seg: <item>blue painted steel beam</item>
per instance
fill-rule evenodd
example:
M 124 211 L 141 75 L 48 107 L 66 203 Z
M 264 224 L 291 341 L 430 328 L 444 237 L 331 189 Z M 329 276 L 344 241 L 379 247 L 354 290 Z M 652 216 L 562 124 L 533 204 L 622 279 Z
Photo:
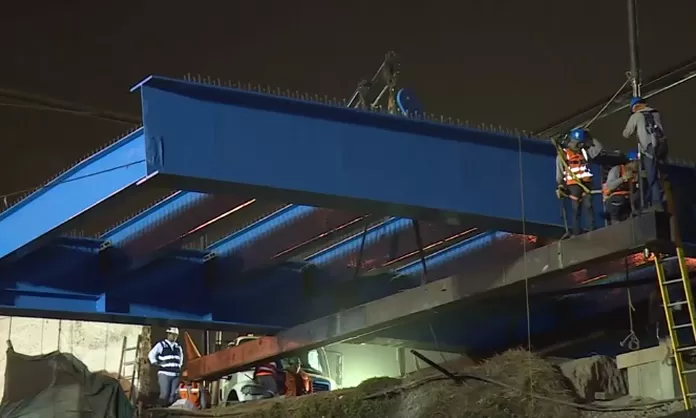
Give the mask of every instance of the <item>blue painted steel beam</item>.
M 550 142 L 352 109 L 152 76 L 138 85 L 146 112 L 143 117 L 151 152 L 147 169 L 157 173 L 162 184 L 193 190 L 212 192 L 242 191 L 261 197 L 267 196 L 315 206 L 357 208 L 364 213 L 380 213 L 416 218 L 439 219 L 494 230 L 521 232 L 523 215 L 527 234 L 555 237 L 563 232 L 558 200 L 555 196 L 555 150 Z M 595 195 L 597 212 L 601 207 L 600 197 Z M 194 138 L 197 147 L 190 146 Z
M 212 224 L 216 221 L 253 203 L 251 199 L 228 195 L 214 195 L 192 192 L 179 191 L 123 223 L 105 234 L 100 238 L 123 251 L 133 261 L 144 258 L 166 246 L 171 250 L 175 249 L 185 234 L 197 228 L 203 227 L 208 223 Z
M 146 143 L 143 130 L 139 129 L 110 146 L 81 162 L 17 204 L 0 214 L 0 259 L 13 255 L 19 257 L 33 250 L 48 237 L 56 237 L 67 223 L 85 213 L 101 202 L 137 185 L 147 175 L 146 154 Z
M 510 233 L 494 231 L 489 231 L 477 235 L 430 255 L 425 258 L 427 269 L 435 268 L 445 263 L 449 262 L 478 249 L 491 245 L 498 240 L 511 236 Z M 415 260 L 395 270 L 398 275 L 411 276 L 420 275 L 423 270 L 423 263 L 419 260 Z M 442 277 L 434 277 L 433 280 Z
M 66 293 L 57 292 L 50 289 L 33 290 L 27 289 L 4 288 L 0 294 L 0 315 L 29 316 L 81 320 L 86 320 L 141 324 L 169 324 L 192 327 L 237 330 L 241 332 L 254 332 L 272 334 L 284 329 L 275 325 L 258 323 L 245 323 L 230 321 L 219 321 L 215 313 L 199 314 L 186 312 L 186 306 L 176 309 L 170 309 L 136 303 L 127 303 L 127 310 L 113 311 L 108 309 L 105 295 Z
M 239 251 L 248 245 L 265 236 L 273 234 L 280 228 L 301 218 L 308 216 L 320 210 L 319 208 L 309 206 L 293 205 L 288 205 L 283 208 L 238 231 L 227 236 L 209 246 L 206 250 L 218 257 L 227 257 Z
M 306 258 L 305 262 L 321 267 L 327 266 L 337 259 L 355 251 L 359 250 L 364 240 L 365 248 L 369 247 L 385 236 L 391 236 L 411 227 L 413 223 L 410 219 L 392 217 L 369 228 L 365 234 L 358 233 L 351 236 Z

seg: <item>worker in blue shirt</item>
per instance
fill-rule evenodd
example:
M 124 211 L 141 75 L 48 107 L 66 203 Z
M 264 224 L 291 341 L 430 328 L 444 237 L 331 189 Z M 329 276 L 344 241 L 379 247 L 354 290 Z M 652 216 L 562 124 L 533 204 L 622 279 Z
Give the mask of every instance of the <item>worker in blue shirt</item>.
M 656 210 L 664 211 L 664 193 L 661 176 L 662 166 L 666 163 L 668 150 L 667 145 L 667 139 L 662 124 L 660 113 L 655 109 L 648 106 L 642 98 L 636 97 L 631 100 L 631 115 L 623 131 L 623 136 L 628 139 L 635 134 L 638 140 L 638 150 L 640 154 L 641 163 L 646 184 L 643 191 L 644 207 L 652 207 Z
M 179 331 L 177 327 L 169 327 L 166 331 L 166 338 L 155 344 L 148 355 L 149 363 L 158 367 L 159 401 L 160 406 L 167 407 L 173 404 L 178 397 L 180 380 L 183 363 L 183 352 L 182 348 L 176 341 L 179 335 Z

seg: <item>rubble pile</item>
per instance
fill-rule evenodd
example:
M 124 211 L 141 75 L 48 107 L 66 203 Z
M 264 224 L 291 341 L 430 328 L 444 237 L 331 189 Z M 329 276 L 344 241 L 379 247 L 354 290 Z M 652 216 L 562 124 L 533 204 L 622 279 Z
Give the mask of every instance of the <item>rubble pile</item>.
M 626 396 L 627 382 L 612 358 L 600 356 L 568 361 L 558 365 L 522 350 L 510 350 L 479 365 L 472 365 L 466 360 L 449 362 L 444 366 L 462 379 L 459 383 L 432 368 L 421 370 L 402 379 L 381 377 L 367 380 L 355 388 L 295 398 L 258 401 L 207 411 L 161 410 L 152 413 L 151 418 L 220 416 L 247 418 L 430 418 L 434 417 L 447 418 L 499 418 L 532 417 L 601 418 L 662 417 L 680 409 L 680 402 L 640 406 Z

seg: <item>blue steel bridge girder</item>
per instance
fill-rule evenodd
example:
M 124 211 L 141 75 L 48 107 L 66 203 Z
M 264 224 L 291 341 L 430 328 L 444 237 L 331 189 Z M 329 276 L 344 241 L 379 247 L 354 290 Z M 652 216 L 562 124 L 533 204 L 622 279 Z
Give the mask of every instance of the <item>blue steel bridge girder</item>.
M 560 236 L 564 229 L 558 201 L 555 196 L 555 148 L 547 141 L 520 137 L 359 110 L 153 76 L 138 85 L 143 103 L 145 132 L 149 144 L 148 169 L 161 184 L 184 189 L 211 192 L 247 193 L 259 197 L 271 196 L 293 202 L 317 206 L 350 208 L 360 212 L 439 220 L 493 230 L 522 233 L 523 213 L 526 233 L 541 236 Z M 602 207 L 599 195 L 594 197 L 598 220 Z M 690 191 L 696 185 L 680 182 Z M 197 147 L 189 146 L 194 138 Z
M 198 229 L 202 229 L 225 217 L 253 204 L 256 200 L 243 197 L 228 195 L 212 195 L 203 193 L 179 191 L 123 223 L 100 237 L 112 246 L 119 249 L 136 266 L 142 265 L 155 253 L 161 252 L 165 246 L 167 250 L 176 250 L 183 244 L 182 239 L 189 233 Z
M 17 259 L 34 250 L 52 238 L 56 237 L 69 228 L 71 223 L 76 221 L 98 204 L 119 197 L 134 189 L 145 179 L 147 174 L 146 155 L 146 143 L 142 129 L 138 129 L 115 143 L 81 162 L 23 200 L 0 214 L 0 259 L 8 262 L 8 258 Z

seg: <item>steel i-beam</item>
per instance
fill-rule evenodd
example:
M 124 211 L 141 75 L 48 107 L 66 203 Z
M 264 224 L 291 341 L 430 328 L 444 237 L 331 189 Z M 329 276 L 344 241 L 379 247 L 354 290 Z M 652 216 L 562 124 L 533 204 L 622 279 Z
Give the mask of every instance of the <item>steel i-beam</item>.
M 136 187 L 147 176 L 146 151 L 146 142 L 143 131 L 139 129 L 110 146 L 81 162 L 0 215 L 0 258 L 11 256 L 20 257 L 36 248 L 48 238 L 57 236 L 61 232 L 69 227 L 70 223 L 100 203 L 113 199 Z

